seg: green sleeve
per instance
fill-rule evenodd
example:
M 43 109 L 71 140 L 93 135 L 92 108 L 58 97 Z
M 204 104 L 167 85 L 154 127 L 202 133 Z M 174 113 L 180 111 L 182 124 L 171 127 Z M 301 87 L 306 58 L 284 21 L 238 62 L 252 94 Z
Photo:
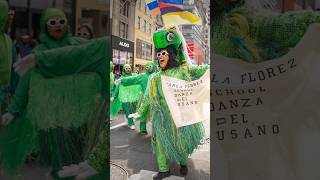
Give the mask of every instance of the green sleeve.
M 208 65 L 201 65 L 199 66 L 191 66 L 189 70 L 189 72 L 193 80 L 198 79 L 211 67 Z
M 96 72 L 101 73 L 105 72 L 106 76 L 107 59 L 110 54 L 109 49 L 109 38 L 101 38 L 88 43 L 85 43 L 81 45 L 74 45 L 42 51 L 36 51 L 35 55 L 37 63 L 37 67 L 42 74 L 47 77 L 52 77 L 77 73 L 82 72 Z
M 107 99 L 107 92 L 109 89 L 109 79 L 108 70 L 110 65 L 107 60 L 110 59 L 110 37 L 105 37 L 85 43 L 81 45 L 74 45 L 68 46 L 61 48 L 57 48 L 49 50 L 40 51 L 36 51 L 35 54 L 37 65 L 36 67 L 43 76 L 48 77 L 53 77 L 78 73 L 95 72 L 99 74 L 102 79 L 102 93 L 104 98 Z
M 29 86 L 31 75 L 31 71 L 28 71 L 26 74 L 21 77 L 20 78 L 12 100 L 10 105 L 9 106 L 8 111 L 15 116 L 17 116 L 21 115 L 24 111 L 27 105 L 28 101 Z
M 140 116 L 144 119 L 145 119 L 145 118 L 149 112 L 147 111 L 149 111 L 150 103 L 151 99 L 150 101 L 149 90 L 150 82 L 149 80 L 147 88 L 144 94 L 143 100 L 139 108 L 138 107 L 138 111 L 137 111 Z
M 120 84 L 116 85 L 116 86 L 113 92 L 112 97 L 116 98 L 118 96 L 119 92 Z
M 136 85 L 140 85 L 142 86 L 144 82 L 145 84 L 144 78 L 145 74 L 140 74 L 136 75 L 127 77 L 121 78 L 121 84 L 125 86 Z

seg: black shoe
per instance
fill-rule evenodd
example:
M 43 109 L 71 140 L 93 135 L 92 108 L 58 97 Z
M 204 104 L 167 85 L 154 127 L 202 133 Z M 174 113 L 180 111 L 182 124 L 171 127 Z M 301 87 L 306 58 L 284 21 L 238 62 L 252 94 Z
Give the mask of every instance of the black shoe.
M 180 174 L 184 177 L 188 174 L 188 170 L 187 166 L 181 165 L 180 168 Z
M 153 176 L 153 180 L 162 180 L 162 179 L 170 176 L 170 174 L 171 176 L 170 171 L 166 172 L 159 172 L 155 175 Z

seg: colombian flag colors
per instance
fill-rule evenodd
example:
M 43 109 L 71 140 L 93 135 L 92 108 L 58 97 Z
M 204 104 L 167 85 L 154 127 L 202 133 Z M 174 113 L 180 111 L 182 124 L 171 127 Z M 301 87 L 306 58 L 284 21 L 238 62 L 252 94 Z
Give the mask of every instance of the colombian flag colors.
M 200 25 L 202 23 L 200 18 L 190 12 L 183 9 L 183 0 L 146 0 L 147 5 L 152 15 L 161 15 L 162 18 L 164 23 L 164 26 L 168 27 L 169 26 L 174 26 L 184 24 L 198 24 Z

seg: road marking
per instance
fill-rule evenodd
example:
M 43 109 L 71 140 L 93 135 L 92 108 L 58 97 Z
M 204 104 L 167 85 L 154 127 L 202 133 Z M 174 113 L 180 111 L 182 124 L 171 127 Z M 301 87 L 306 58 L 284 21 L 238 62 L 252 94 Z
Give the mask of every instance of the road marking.
M 122 122 L 124 123 L 121 123 L 117 125 L 110 127 L 110 131 L 111 130 L 124 126 L 128 124 L 126 122 Z

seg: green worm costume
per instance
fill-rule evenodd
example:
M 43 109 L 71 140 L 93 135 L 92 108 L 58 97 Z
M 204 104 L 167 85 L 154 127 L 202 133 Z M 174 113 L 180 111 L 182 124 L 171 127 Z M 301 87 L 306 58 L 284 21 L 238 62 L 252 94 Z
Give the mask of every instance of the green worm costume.
M 198 123 L 191 125 L 179 128 L 176 127 L 164 96 L 161 83 L 161 75 L 177 78 L 178 79 L 190 81 L 198 79 L 210 68 L 206 65 L 200 66 L 192 66 L 187 63 L 187 55 L 185 52 L 185 47 L 183 44 L 183 38 L 180 32 L 175 28 L 165 28 L 154 33 L 153 40 L 156 48 L 159 49 L 165 48 L 170 45 L 174 45 L 177 50 L 177 59 L 181 64 L 177 67 L 166 70 L 162 70 L 152 75 L 149 81 L 147 89 L 147 94 L 143 103 L 139 109 L 137 114 L 141 115 L 150 112 L 152 120 L 152 142 L 156 155 L 158 165 L 160 173 L 169 171 L 169 167 L 168 160 L 179 162 L 182 166 L 187 164 L 188 156 L 192 154 L 198 147 L 202 138 L 204 137 L 204 128 L 202 123 Z M 147 111 L 150 106 L 151 111 Z
M 125 86 L 120 83 L 116 86 L 112 97 L 114 97 L 114 101 L 112 102 L 111 109 L 111 114 L 113 117 L 122 109 L 124 112 L 128 120 L 128 126 L 130 126 L 134 125 L 134 122 L 132 118 L 128 118 L 128 115 L 133 113 L 136 111 L 137 103 L 142 92 L 140 85 L 134 84 L 136 85 Z M 136 74 L 131 73 L 127 73 L 125 72 L 125 68 L 130 68 L 131 70 L 131 66 L 128 64 L 124 64 L 121 79 L 125 78 L 130 77 L 136 76 Z
M 2 114 L 5 110 L 7 106 L 8 101 L 8 97 L 10 89 L 11 76 L 12 60 L 12 44 L 11 40 L 9 36 L 5 34 L 5 27 L 7 19 L 8 13 L 8 5 L 6 1 L 2 0 L 0 0 L 0 52 L 0 113 Z
M 99 176 L 109 177 L 109 146 L 108 142 L 109 138 L 108 134 L 109 124 L 105 122 L 107 113 L 107 105 L 106 100 L 108 96 L 108 77 L 107 73 L 108 67 L 107 59 L 110 40 L 105 38 L 89 41 L 78 38 L 72 37 L 70 33 L 66 33 L 62 40 L 58 41 L 52 38 L 47 34 L 46 25 L 47 20 L 54 16 L 65 17 L 65 14 L 61 10 L 55 9 L 47 9 L 42 15 L 40 25 L 41 25 L 40 44 L 34 51 L 36 62 L 36 66 L 21 77 L 12 102 L 9 108 L 9 112 L 15 116 L 15 120 L 6 128 L 0 137 L 0 142 L 1 168 L 10 174 L 16 174 L 23 163 L 27 155 L 32 152 L 38 152 L 41 162 L 48 164 L 52 167 L 52 176 L 56 179 L 64 179 L 58 177 L 57 173 L 63 166 L 67 166 L 71 164 L 77 164 L 85 160 L 89 159 L 89 164 L 95 168 L 99 173 L 96 177 L 101 179 Z
M 152 72 L 146 71 L 145 73 L 139 74 L 135 76 L 125 77 L 121 78 L 121 85 L 128 86 L 135 85 L 139 85 L 141 88 L 142 92 L 146 92 L 147 87 L 149 78 L 150 78 L 153 73 L 156 72 L 156 68 L 155 64 L 151 61 L 146 63 L 146 68 L 152 68 Z M 140 119 L 140 132 L 145 133 L 147 133 L 146 124 L 147 121 L 150 121 L 150 116 L 146 115 L 149 113 L 146 113 L 138 119 Z M 137 107 L 139 107 L 142 103 L 144 99 L 144 93 L 141 93 Z
M 224 15 L 220 20 L 216 20 L 210 25 L 213 30 L 211 36 L 215 40 L 210 43 L 214 53 L 220 54 L 228 57 L 239 58 L 251 63 L 259 62 L 276 58 L 284 55 L 300 41 L 310 24 L 320 22 L 320 13 L 316 11 L 304 11 L 288 12 L 275 16 L 268 17 L 256 15 L 256 14 L 245 7 L 241 6 L 233 9 Z

